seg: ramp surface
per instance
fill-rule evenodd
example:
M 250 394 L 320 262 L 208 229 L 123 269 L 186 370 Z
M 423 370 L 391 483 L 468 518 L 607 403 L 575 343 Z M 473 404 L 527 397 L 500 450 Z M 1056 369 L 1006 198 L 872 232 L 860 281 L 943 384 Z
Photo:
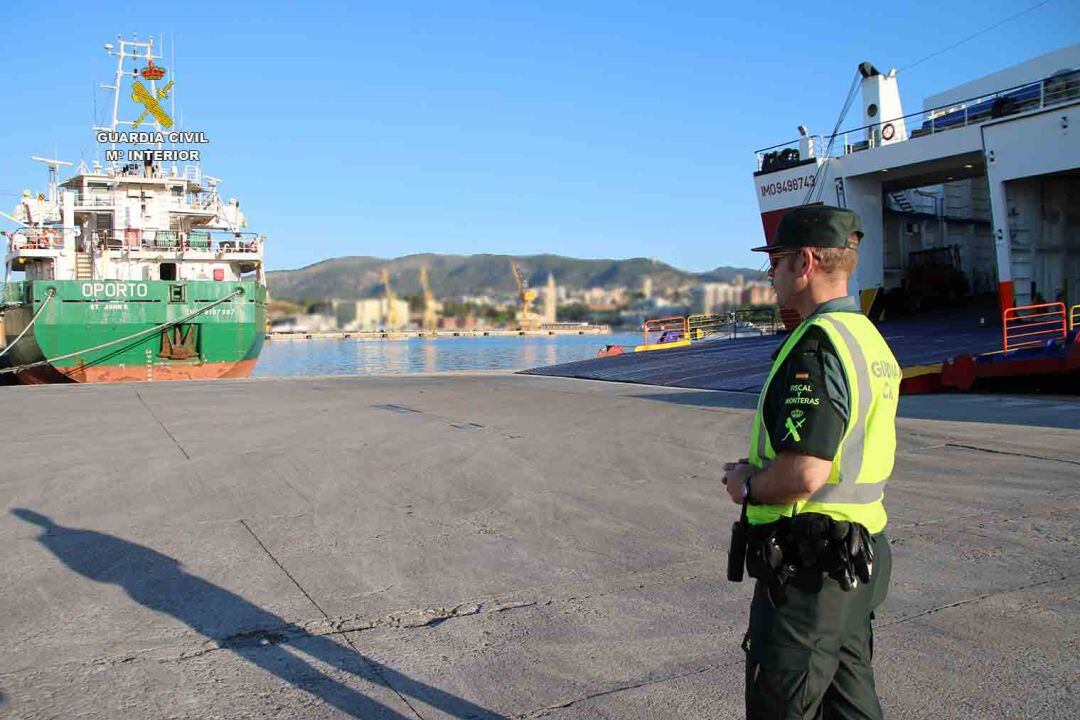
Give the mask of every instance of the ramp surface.
M 592 359 L 527 370 L 527 374 L 588 379 L 714 390 L 757 392 L 762 388 L 771 364 L 772 354 L 783 341 L 783 336 L 758 337 L 697 342 L 689 347 Z M 878 326 L 903 368 L 938 364 L 962 354 L 973 356 L 1002 349 L 1001 327 L 980 326 L 978 316 L 966 314 L 885 323 Z

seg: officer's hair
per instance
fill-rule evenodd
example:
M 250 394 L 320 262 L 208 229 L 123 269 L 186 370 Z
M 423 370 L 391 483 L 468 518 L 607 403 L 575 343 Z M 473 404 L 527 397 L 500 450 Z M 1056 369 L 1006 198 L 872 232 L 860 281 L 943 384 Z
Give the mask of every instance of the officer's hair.
M 810 248 L 819 268 L 824 273 L 830 275 L 840 274 L 846 276 L 851 276 L 856 269 L 858 258 L 856 248 Z M 852 246 L 857 247 L 860 241 L 858 234 L 852 233 L 847 240 Z

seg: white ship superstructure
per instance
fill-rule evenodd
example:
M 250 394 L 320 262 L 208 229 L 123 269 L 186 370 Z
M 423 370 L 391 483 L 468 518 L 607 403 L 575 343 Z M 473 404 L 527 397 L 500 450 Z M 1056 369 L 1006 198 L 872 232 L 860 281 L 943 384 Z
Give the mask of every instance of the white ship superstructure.
M 1055 300 L 1070 306 L 1080 303 L 1080 44 L 1075 44 L 927 98 L 922 112 L 904 115 L 895 71 L 884 74 L 866 62 L 860 65 L 861 127 L 832 136 L 814 136 L 801 127 L 799 140 L 758 151 L 755 182 L 765 235 L 770 240 L 784 210 L 806 203 L 826 203 L 849 208 L 861 214 L 865 234 L 851 294 L 860 293 L 867 311 L 888 295 L 930 298 L 956 305 L 975 295 L 997 292 L 1002 309 Z M 952 267 L 965 287 L 945 288 Z
M 222 201 L 218 193 L 219 179 L 203 174 L 200 163 L 180 164 L 154 160 L 166 151 L 162 142 L 131 153 L 144 156 L 137 161 L 119 160 L 79 164 L 72 178 L 59 182 L 60 168 L 73 165 L 59 160 L 34 157 L 49 167 L 48 193 L 25 191 L 11 217 L 23 226 L 9 235 L 7 271 L 24 271 L 26 280 L 65 280 L 172 281 L 205 280 L 226 282 L 247 279 L 264 283 L 263 256 L 265 237 L 247 230 L 247 221 L 236 199 Z M 105 86 L 115 94 L 110 125 L 94 128 L 100 138 L 131 130 L 136 120 L 120 120 L 120 100 L 127 78 L 135 78 L 132 84 L 145 82 L 154 97 L 160 94 L 154 79 L 140 79 L 140 71 L 162 57 L 153 53 L 154 38 L 145 41 L 118 39 L 118 47 L 105 46 L 118 59 L 114 85 Z M 145 137 L 171 136 L 159 118 L 151 115 L 139 125 Z M 202 133 L 188 133 L 186 137 L 200 137 Z M 109 150 L 117 151 L 116 143 L 109 143 Z

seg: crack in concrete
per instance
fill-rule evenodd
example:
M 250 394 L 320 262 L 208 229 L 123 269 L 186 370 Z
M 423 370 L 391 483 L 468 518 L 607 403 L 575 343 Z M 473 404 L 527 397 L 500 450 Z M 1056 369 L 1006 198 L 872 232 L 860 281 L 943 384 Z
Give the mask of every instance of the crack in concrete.
M 556 710 L 564 709 L 579 703 L 598 698 L 612 695 L 626 691 L 665 683 L 715 670 L 725 669 L 734 666 L 730 664 L 715 664 L 712 665 L 652 680 L 644 680 L 585 695 L 581 697 L 561 702 L 513 716 L 515 720 L 526 720 L 545 716 Z
M 380 680 L 383 685 L 391 690 L 416 716 L 420 720 L 425 720 L 422 716 L 408 699 L 386 679 L 378 665 L 370 661 L 356 646 L 348 634 L 343 633 L 342 637 L 358 658 L 364 662 L 372 673 Z M 330 616 L 326 612 L 284 566 L 270 551 L 245 520 L 241 519 L 240 523 L 251 535 L 259 546 L 274 563 L 301 592 L 326 620 L 332 623 Z
M 598 599 L 626 590 L 639 590 L 643 579 L 664 582 L 663 575 L 671 571 L 699 566 L 709 568 L 713 566 L 712 556 L 683 561 L 660 567 L 634 571 L 613 579 L 610 586 L 591 593 L 575 593 L 571 589 L 579 583 L 566 583 L 523 589 L 505 595 L 464 601 L 452 606 L 438 606 L 394 611 L 375 618 L 366 618 L 359 616 L 330 618 L 271 553 L 243 519 L 229 521 L 242 523 L 267 555 L 305 595 L 322 615 L 322 619 L 285 621 L 279 626 L 247 629 L 218 640 L 211 639 L 202 642 L 197 650 L 174 652 L 167 645 L 111 656 L 97 658 L 92 662 L 102 664 L 128 663 L 133 657 L 162 663 L 181 662 L 233 647 L 286 644 L 297 638 L 345 635 L 376 629 L 385 628 L 410 630 L 436 626 L 448 620 L 473 616 L 503 614 L 526 608 Z M 686 581 L 698 578 L 698 574 L 684 575 L 679 579 Z M 558 591 L 569 589 L 571 593 L 558 596 Z M 1 677 L 20 671 L 0 672 Z M 384 592 L 392 585 L 369 594 Z M 521 596 L 531 592 L 533 597 Z
M 973 450 L 993 454 L 1003 455 L 1063 463 L 1080 466 L 1080 461 L 1071 460 L 1003 450 L 998 450 L 965 444 L 955 443 L 945 443 L 944 447 L 951 448 L 955 448 Z
M 315 621 L 291 623 L 274 628 L 264 628 L 249 630 L 234 634 L 198 651 L 181 654 L 176 660 L 178 662 L 205 655 L 222 649 L 287 643 L 301 638 L 344 635 L 380 628 L 413 629 L 436 626 L 448 620 L 480 614 L 495 614 L 554 602 L 550 599 L 531 601 L 483 602 L 465 603 L 452 607 L 412 609 L 393 612 L 377 618 L 363 618 L 359 617 L 332 619 L 325 617 L 325 621 Z M 289 630 L 290 625 L 301 630 Z
M 188 461 L 192 460 L 188 453 L 163 422 L 146 402 L 136 388 L 134 392 L 142 405 L 143 405 Z
M 1080 572 L 1069 575 L 1063 575 L 1046 580 L 1040 581 L 1009 589 L 982 594 L 977 596 L 933 607 L 919 613 L 894 620 L 874 625 L 874 629 L 877 630 L 898 625 L 945 610 L 979 602 L 986 599 L 998 596 L 1005 595 L 1080 577 Z

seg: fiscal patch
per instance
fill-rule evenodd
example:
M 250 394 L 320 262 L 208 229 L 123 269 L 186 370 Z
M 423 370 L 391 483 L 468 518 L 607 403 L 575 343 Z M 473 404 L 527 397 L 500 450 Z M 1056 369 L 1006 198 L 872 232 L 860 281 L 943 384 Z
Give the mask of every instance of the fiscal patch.
M 809 383 L 796 383 L 789 386 L 789 393 L 794 393 L 794 396 L 789 395 L 784 401 L 785 406 L 797 405 L 816 406 L 820 404 L 820 399 L 815 397 L 805 397 L 804 394 L 810 394 L 814 393 L 814 386 Z

